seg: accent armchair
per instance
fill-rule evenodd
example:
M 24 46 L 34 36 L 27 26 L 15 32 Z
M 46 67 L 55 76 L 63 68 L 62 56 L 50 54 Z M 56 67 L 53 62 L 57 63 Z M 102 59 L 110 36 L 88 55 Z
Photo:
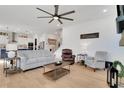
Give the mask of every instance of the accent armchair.
M 85 65 L 94 69 L 94 73 L 96 69 L 105 69 L 105 61 L 107 61 L 107 59 L 108 53 L 105 51 L 96 51 L 95 56 L 96 57 L 87 57 L 85 61 Z
M 70 61 L 70 65 L 71 65 L 75 63 L 75 55 L 72 55 L 72 50 L 70 49 L 63 49 L 62 52 L 62 61 Z

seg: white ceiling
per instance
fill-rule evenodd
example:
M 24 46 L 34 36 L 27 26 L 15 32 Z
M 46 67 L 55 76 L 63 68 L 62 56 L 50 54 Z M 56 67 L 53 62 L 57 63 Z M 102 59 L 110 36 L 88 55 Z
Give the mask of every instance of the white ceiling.
M 49 24 L 50 23 L 48 23 L 50 19 L 37 19 L 38 16 L 48 16 L 47 14 L 43 12 L 36 9 L 36 7 L 38 7 L 51 13 L 54 13 L 54 7 L 51 5 L 38 5 L 40 6 L 32 5 L 25 5 L 27 6 L 21 5 L 14 6 L 10 5 L 6 6 L 4 5 L 0 5 L 0 27 L 2 28 L 8 27 L 9 30 L 20 31 L 35 31 L 41 33 L 47 32 L 47 33 L 56 31 L 56 29 L 81 23 L 93 20 L 95 20 L 111 16 L 111 15 L 115 14 L 115 6 L 110 6 L 112 5 L 107 6 L 99 5 L 64 5 L 59 6 L 59 14 L 73 10 L 77 11 L 73 14 L 71 14 L 64 17 L 74 18 L 72 19 L 74 19 L 73 23 L 72 21 L 67 21 L 62 19 L 63 25 L 59 26 L 56 25 L 60 23 L 57 21 L 56 20 Z M 105 9 L 108 11 L 104 13 L 103 10 Z

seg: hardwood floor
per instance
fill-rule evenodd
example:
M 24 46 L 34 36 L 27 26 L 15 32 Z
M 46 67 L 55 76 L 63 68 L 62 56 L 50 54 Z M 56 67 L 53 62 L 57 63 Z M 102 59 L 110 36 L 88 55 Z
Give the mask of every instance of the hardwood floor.
M 43 68 L 39 68 L 32 70 L 24 72 L 7 75 L 9 76 L 7 77 L 6 78 L 4 72 L 3 74 L 2 61 L 0 61 L 0 87 L 7 88 L 101 88 L 108 87 L 107 83 L 106 82 L 106 71 L 102 70 L 96 70 L 96 72 L 95 73 L 92 69 L 79 65 L 81 64 L 76 64 L 72 66 L 71 65 L 71 70 L 70 74 L 68 74 L 59 79 L 55 81 L 50 80 L 43 76 Z

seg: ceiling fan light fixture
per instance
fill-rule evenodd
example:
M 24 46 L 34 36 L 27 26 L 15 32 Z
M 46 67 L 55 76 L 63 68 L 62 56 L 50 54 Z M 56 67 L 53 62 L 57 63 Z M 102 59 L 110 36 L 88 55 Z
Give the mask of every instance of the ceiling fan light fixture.
M 56 20 L 60 19 L 56 16 L 52 17 Z
M 47 23 L 50 23 L 54 21 L 55 20 L 57 20 L 60 24 L 64 24 L 63 23 L 61 20 L 61 19 L 64 20 L 62 19 L 66 20 L 73 21 L 73 19 L 64 17 L 66 15 L 68 15 L 76 12 L 73 10 L 74 11 L 69 11 L 61 14 L 57 14 L 60 12 L 58 12 L 59 8 L 59 5 L 54 5 L 55 10 L 54 14 L 52 13 L 50 13 L 42 9 L 38 8 L 35 9 L 39 9 L 38 10 L 50 15 L 51 16 L 47 16 L 37 17 L 38 18 L 53 18 Z

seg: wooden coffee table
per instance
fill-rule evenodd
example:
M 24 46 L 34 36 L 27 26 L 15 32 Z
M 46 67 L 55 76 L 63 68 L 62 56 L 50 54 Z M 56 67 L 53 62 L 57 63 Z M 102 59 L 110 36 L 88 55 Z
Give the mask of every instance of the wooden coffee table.
M 51 63 L 43 66 L 44 68 L 44 74 L 43 72 L 44 76 L 45 76 L 49 79 L 56 80 L 68 74 L 69 72 L 70 74 L 70 62 L 62 62 L 62 64 L 60 65 L 54 65 L 57 63 L 55 62 L 56 63 Z M 46 71 L 46 67 L 47 68 L 51 69 L 48 71 Z M 68 70 L 67 68 L 63 68 L 65 67 L 68 66 Z

